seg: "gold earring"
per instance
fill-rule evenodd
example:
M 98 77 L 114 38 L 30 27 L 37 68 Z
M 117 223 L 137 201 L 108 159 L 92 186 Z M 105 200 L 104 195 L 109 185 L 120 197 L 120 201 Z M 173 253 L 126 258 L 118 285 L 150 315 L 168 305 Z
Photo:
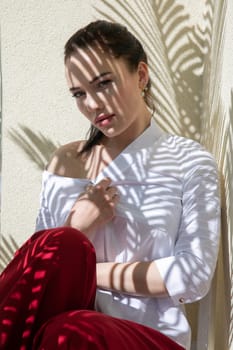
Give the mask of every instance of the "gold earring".
M 146 93 L 148 89 L 146 85 L 142 90 L 141 92 L 141 96 L 144 98 Z

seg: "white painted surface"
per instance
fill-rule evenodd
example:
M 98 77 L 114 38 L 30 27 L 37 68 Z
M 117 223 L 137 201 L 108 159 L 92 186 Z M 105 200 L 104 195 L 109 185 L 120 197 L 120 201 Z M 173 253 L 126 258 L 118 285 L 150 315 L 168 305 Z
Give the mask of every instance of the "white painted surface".
M 12 235 L 19 245 L 32 233 L 38 206 L 41 177 L 41 172 L 20 147 L 14 143 L 9 136 L 9 132 L 12 128 L 19 131 L 19 124 L 27 126 L 37 133 L 41 133 L 55 142 L 64 143 L 71 140 L 83 137 L 87 128 L 87 124 L 77 111 L 74 103 L 67 91 L 63 66 L 63 45 L 70 35 L 77 29 L 98 16 L 92 5 L 111 14 L 111 9 L 104 6 L 102 0 L 58 0 L 42 1 L 28 0 L 23 2 L 18 0 L 1 0 L 0 5 L 3 89 L 3 148 L 2 183 L 1 234 L 5 237 Z M 223 68 L 220 89 L 224 112 L 224 124 L 219 122 L 216 110 L 210 110 L 210 115 L 206 114 L 205 118 L 214 119 L 217 131 L 222 124 L 225 131 L 229 129 L 231 114 L 231 92 L 233 88 L 233 66 L 232 62 L 233 42 L 233 5 L 232 0 L 228 0 L 228 5 L 226 29 L 226 43 L 223 50 Z M 210 304 L 210 300 L 204 300 L 201 304 L 201 312 L 199 316 L 199 333 L 197 350 L 204 350 L 203 345 L 206 341 L 206 337 L 212 336 L 208 350 L 217 350 L 221 348 L 214 348 L 217 339 L 217 344 L 221 343 L 223 333 L 213 326 L 211 332 L 203 332 L 210 312 L 216 302 L 223 295 L 220 291 Z M 232 249 L 230 245 L 232 237 L 230 214 L 232 209 L 232 192 L 230 184 L 231 179 L 226 178 L 226 185 L 228 189 L 226 207 L 224 206 L 226 217 L 225 230 L 223 234 L 228 237 L 228 248 L 229 260 L 225 259 L 223 263 L 223 271 L 227 271 L 227 264 L 232 265 Z M 200 0 L 175 0 L 183 5 L 190 15 L 188 22 L 191 26 L 198 23 L 202 28 L 204 24 L 202 16 L 206 1 Z M 219 164 L 223 167 L 223 172 L 227 174 L 228 169 L 232 162 L 232 157 L 226 160 L 225 149 L 218 150 L 218 144 L 223 141 L 226 134 L 219 132 L 212 146 L 217 151 Z M 142 2 L 135 0 L 127 0 L 123 4 L 132 6 L 138 15 L 140 26 L 145 18 L 144 13 L 139 11 Z M 124 18 L 125 23 L 131 18 L 127 13 Z M 228 136 L 228 151 L 232 137 Z M 232 350 L 232 344 L 226 349 L 221 350 Z M 212 1 L 221 4 L 224 0 Z M 228 335 L 224 334 L 224 337 L 230 336 L 232 342 L 232 334 Z M 118 18 L 118 14 L 114 13 L 114 18 Z M 218 310 L 222 310 L 220 301 Z M 175 127 L 179 128 L 177 119 Z M 149 6 L 150 1 L 144 3 Z M 118 2 L 113 0 L 110 4 Z M 161 67 L 156 67 L 155 72 Z

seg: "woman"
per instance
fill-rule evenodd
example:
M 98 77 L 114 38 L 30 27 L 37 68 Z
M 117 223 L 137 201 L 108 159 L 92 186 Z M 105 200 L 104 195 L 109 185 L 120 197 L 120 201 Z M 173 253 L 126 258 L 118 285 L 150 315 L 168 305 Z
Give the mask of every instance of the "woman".
M 219 237 L 219 202 L 216 165 L 211 155 L 194 141 L 168 134 L 160 130 L 152 118 L 153 108 L 150 97 L 150 82 L 146 55 L 140 42 L 121 25 L 102 21 L 96 21 L 81 29 L 68 40 L 65 47 L 65 68 L 69 89 L 83 115 L 91 122 L 91 128 L 88 140 L 69 143 L 56 151 L 44 172 L 41 196 L 41 206 L 37 221 L 36 233 L 27 241 L 1 276 L 1 349 L 132 349 L 136 350 L 163 349 L 190 349 L 190 330 L 183 308 L 183 304 L 197 301 L 207 293 L 215 269 Z

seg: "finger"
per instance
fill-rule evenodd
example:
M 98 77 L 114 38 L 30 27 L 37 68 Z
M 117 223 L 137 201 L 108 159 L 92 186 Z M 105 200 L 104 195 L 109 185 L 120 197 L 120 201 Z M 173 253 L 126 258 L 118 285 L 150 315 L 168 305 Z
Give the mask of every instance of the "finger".
M 107 177 L 103 179 L 99 182 L 98 182 L 96 186 L 98 187 L 99 186 L 103 188 L 105 190 L 109 187 L 111 183 L 111 179 Z
M 110 202 L 110 204 L 111 202 L 114 208 L 119 201 L 120 197 L 118 194 L 117 194 L 115 194 L 112 198 Z
M 89 192 L 93 191 L 93 187 L 95 187 L 91 184 L 87 185 L 85 189 L 87 191 L 85 192 Z
M 118 191 L 116 187 L 112 186 L 110 188 L 109 186 L 106 190 L 106 194 L 111 198 L 112 198 L 119 193 L 118 192 Z

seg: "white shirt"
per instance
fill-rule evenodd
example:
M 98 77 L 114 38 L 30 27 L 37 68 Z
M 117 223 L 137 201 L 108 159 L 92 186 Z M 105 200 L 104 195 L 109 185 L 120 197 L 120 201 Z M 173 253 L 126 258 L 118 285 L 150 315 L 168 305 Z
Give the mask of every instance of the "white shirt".
M 219 241 L 219 197 L 216 164 L 211 155 L 199 144 L 191 140 L 165 133 L 152 121 L 150 126 L 103 170 L 92 183 L 95 184 L 108 175 L 112 180 L 112 185 L 117 186 L 120 198 L 115 217 L 109 224 L 97 231 L 93 239 L 98 262 L 114 261 L 116 262 L 155 261 L 164 280 L 170 297 L 166 298 L 156 298 L 140 297 L 98 289 L 96 297 L 96 309 L 104 313 L 137 322 L 157 329 L 180 344 L 186 349 L 190 348 L 191 331 L 183 310 L 183 304 L 196 301 L 203 297 L 208 291 L 215 268 Z M 84 179 L 71 178 L 55 175 L 44 170 L 41 195 L 41 206 L 37 220 L 36 231 L 63 225 L 77 197 L 91 181 Z

